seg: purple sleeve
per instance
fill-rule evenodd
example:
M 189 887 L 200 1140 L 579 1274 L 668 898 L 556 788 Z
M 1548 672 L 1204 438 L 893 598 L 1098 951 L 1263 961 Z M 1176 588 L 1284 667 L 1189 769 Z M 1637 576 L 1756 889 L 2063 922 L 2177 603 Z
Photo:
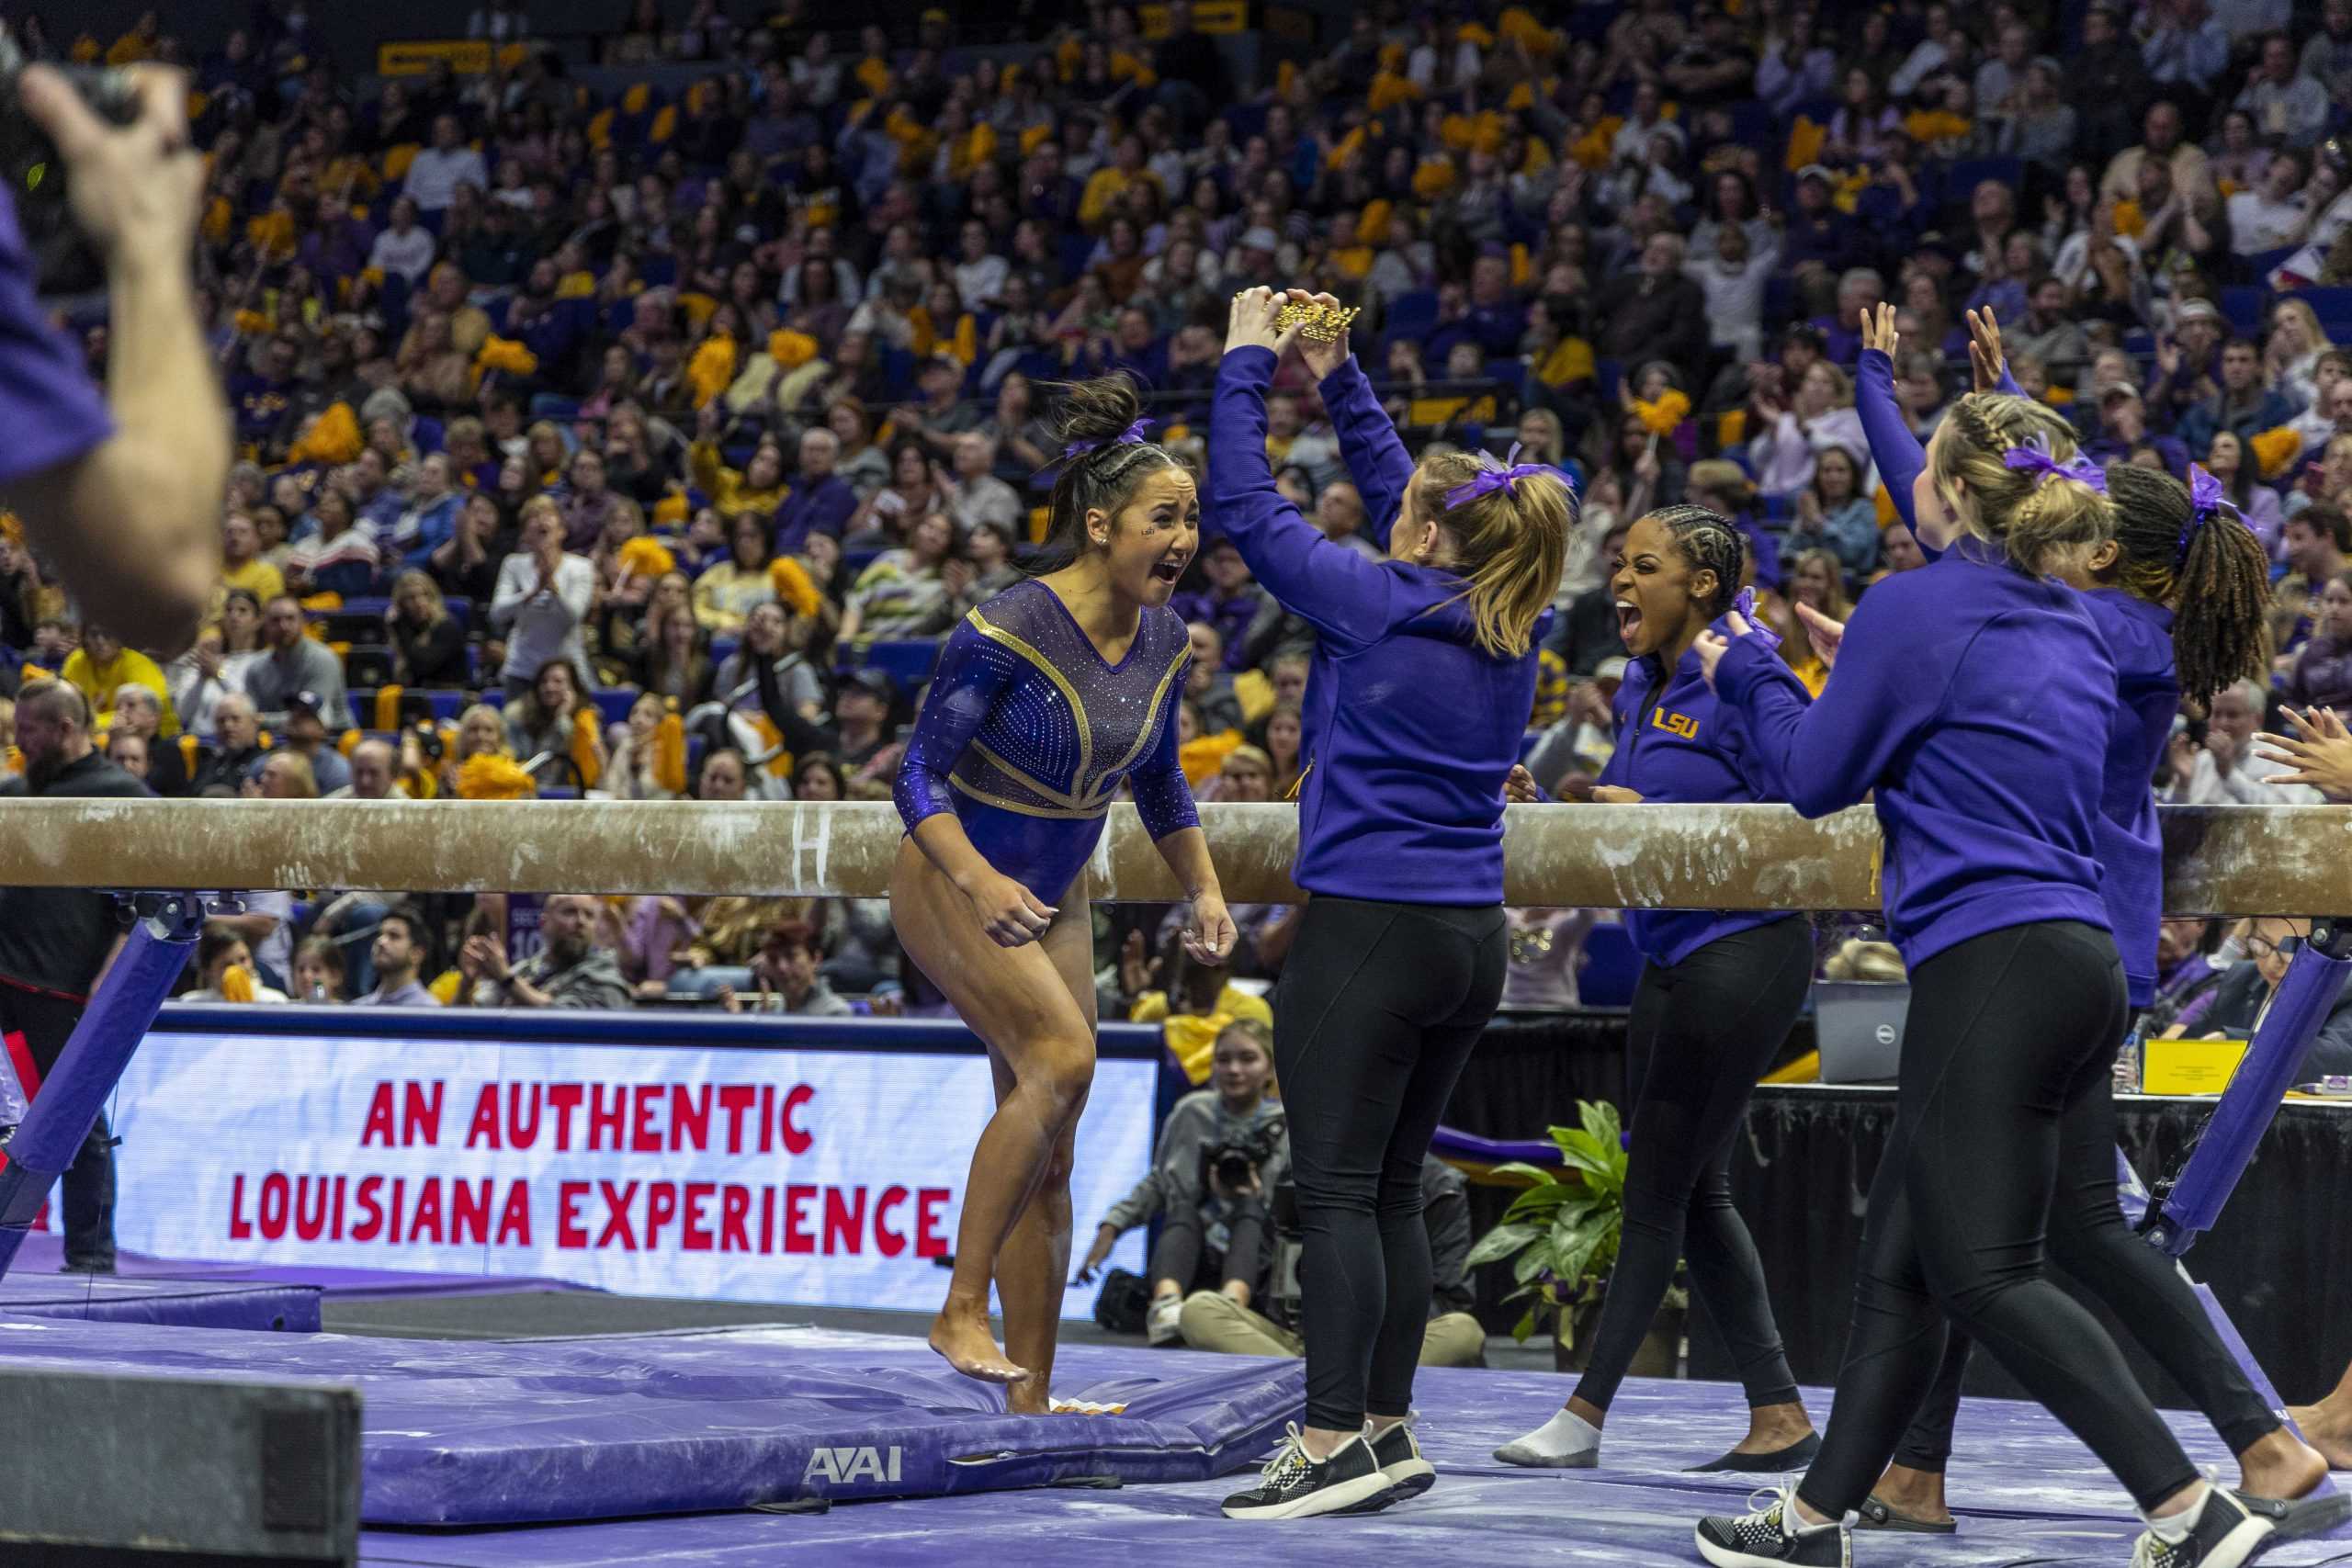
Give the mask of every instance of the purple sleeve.
M 1392 527 L 1398 516 L 1415 466 L 1353 355 L 1320 384 L 1321 399 L 1338 434 L 1345 464 L 1358 488 L 1364 511 L 1364 533 L 1385 552 Z
M 90 379 L 76 346 L 50 320 L 35 297 L 35 270 L 8 195 L 0 189 L 0 424 L 9 434 L 0 452 L 0 485 L 10 484 L 82 457 L 109 437 L 115 429 L 101 391 Z
M 1163 705 L 1158 732 L 1145 758 L 1129 771 L 1128 781 L 1141 820 L 1154 842 L 1199 824 L 1195 804 L 1180 761 L 1176 717 L 1182 697 Z M 1181 676 L 1171 690 L 1180 694 L 1183 684 Z
M 982 722 L 1021 676 L 1020 657 L 978 632 L 967 618 L 945 642 L 922 711 L 901 760 L 893 796 L 909 833 L 930 816 L 955 810 L 947 779 Z
M 1387 630 L 1392 578 L 1389 570 L 1355 551 L 1329 542 L 1277 490 L 1266 453 L 1265 393 L 1275 366 L 1275 355 L 1262 347 L 1246 347 L 1226 354 L 1220 366 L 1212 409 L 1210 442 L 1210 509 L 1257 579 L 1283 606 L 1338 640 L 1363 645 Z
M 1806 818 L 1821 817 L 1861 801 L 1942 699 L 1949 680 L 1922 682 L 1899 655 L 1905 637 L 1894 626 L 1878 626 L 1885 617 L 1910 615 L 1883 585 L 1859 604 L 1841 647 L 1836 675 L 1811 705 L 1777 654 L 1755 637 L 1734 638 L 1716 668 L 1715 685 L 1721 698 L 1737 707 L 1747 726 L 1760 774 L 1743 769 L 1753 779 L 1759 778 Z
M 1905 423 L 1894 395 L 1892 360 L 1883 350 L 1864 350 L 1860 359 L 1855 389 L 1856 406 L 1871 448 L 1870 454 L 1905 527 L 1916 529 L 1913 486 L 1924 465 L 1924 449 Z M 1929 549 L 1923 540 L 1921 547 L 1931 560 L 1942 552 Z

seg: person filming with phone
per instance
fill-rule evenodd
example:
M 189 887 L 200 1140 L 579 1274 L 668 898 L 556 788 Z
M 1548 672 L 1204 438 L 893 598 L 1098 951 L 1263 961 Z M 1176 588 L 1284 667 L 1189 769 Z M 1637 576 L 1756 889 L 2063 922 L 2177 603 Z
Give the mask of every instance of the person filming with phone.
M 204 348 L 189 266 L 204 167 L 189 141 L 185 75 L 153 67 L 70 76 L 50 66 L 14 69 L 15 45 L 0 36 L 0 133 L 15 179 L 0 186 L 0 422 L 11 434 L 0 455 L 0 502 L 21 515 L 31 547 L 53 561 L 85 615 L 100 623 L 143 628 L 147 644 L 167 658 L 192 644 L 218 576 L 220 505 L 231 456 L 227 411 Z M 80 348 L 51 321 L 33 236 L 70 224 L 94 256 L 106 286 L 108 355 L 105 388 L 92 384 Z M 63 197 L 50 174 L 49 148 L 63 167 Z

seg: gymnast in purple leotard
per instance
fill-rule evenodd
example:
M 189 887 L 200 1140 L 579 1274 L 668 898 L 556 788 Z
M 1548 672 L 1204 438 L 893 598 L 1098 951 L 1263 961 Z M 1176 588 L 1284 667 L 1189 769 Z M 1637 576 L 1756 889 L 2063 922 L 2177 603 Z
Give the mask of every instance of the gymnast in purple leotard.
M 1069 1271 L 1071 1148 L 1094 1065 L 1094 965 L 1086 869 L 1120 785 L 1130 785 L 1144 824 L 1192 906 L 1185 939 L 1195 958 L 1219 964 L 1232 952 L 1233 931 L 1178 758 L 1175 716 L 1190 647 L 1185 626 L 1166 604 L 1198 544 L 1200 504 L 1192 473 L 1146 437 L 1132 382 L 1117 375 L 1070 388 L 1061 411 L 1066 457 L 1051 494 L 1052 539 L 1069 563 L 975 608 L 950 638 L 898 779 L 896 800 L 907 827 L 890 884 L 892 914 L 902 947 L 989 1050 L 998 1106 L 978 1141 L 963 1199 L 952 1280 L 929 1341 L 961 1373 L 1008 1385 L 1008 1407 L 1022 1414 L 1047 1411 L 1063 1284 Z M 987 1323 L 991 1279 L 1003 1307 L 1006 1348 L 999 1349 Z

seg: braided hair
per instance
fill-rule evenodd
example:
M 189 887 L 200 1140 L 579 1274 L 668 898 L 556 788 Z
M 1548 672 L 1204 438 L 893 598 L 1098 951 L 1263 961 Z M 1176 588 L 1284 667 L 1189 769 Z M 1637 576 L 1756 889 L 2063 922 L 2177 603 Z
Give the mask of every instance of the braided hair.
M 1667 528 L 1676 548 L 1693 575 L 1702 570 L 1714 572 L 1716 590 L 1701 604 L 1710 621 L 1731 610 L 1745 576 L 1747 546 L 1745 536 L 1726 516 L 1701 504 L 1681 503 L 1655 509 L 1640 518 Z
M 1930 446 L 1930 469 L 1939 488 L 1963 482 L 1973 501 L 1973 516 L 1954 519 L 1963 529 L 2001 546 L 2012 563 L 2033 575 L 2047 576 L 2070 557 L 2086 558 L 2114 536 L 2114 510 L 2104 494 L 2077 479 L 2007 467 L 2005 454 L 2038 441 L 2055 462 L 2070 462 L 2078 453 L 2075 429 L 2048 407 L 2023 397 L 1976 392 L 1956 401 L 1949 412 L 1952 429 Z
M 1049 494 L 1047 543 L 1039 571 L 1065 566 L 1093 548 L 1084 521 L 1090 510 L 1115 517 L 1150 473 L 1183 465 L 1161 446 L 1147 441 L 1124 442 L 1119 439 L 1143 416 L 1135 381 L 1117 372 L 1064 386 L 1054 425 L 1054 440 L 1064 446 L 1088 446 L 1062 461 Z
M 2269 600 L 2268 563 L 2261 544 L 2233 509 L 2197 517 L 2189 490 L 2168 474 L 2120 463 L 2106 471 L 2115 516 L 2119 557 L 2112 573 L 2117 585 L 2141 599 L 2176 608 L 2172 634 L 2177 676 L 2184 694 L 2200 705 L 2234 681 L 2265 679 L 2269 662 L 2267 615 Z

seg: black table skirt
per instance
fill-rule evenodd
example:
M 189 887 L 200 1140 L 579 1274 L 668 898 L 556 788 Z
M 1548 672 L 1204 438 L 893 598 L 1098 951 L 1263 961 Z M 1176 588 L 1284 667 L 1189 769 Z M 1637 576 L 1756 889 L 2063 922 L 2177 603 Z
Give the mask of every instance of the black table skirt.
M 2352 1356 L 2352 1109 L 2300 1101 L 2285 1106 L 2214 1228 L 2188 1257 L 2191 1275 L 2210 1283 L 2284 1399 L 2306 1404 L 2330 1390 Z M 1866 1193 L 1885 1143 L 1894 1111 L 1892 1090 L 1809 1086 L 1759 1089 L 1733 1159 L 1734 1194 L 1757 1239 L 1793 1371 L 1806 1384 L 1834 1383 L 1848 1326 Z M 1488 1137 L 1540 1137 L 1548 1123 L 1572 1120 L 1577 1099 L 1623 1100 L 1623 1013 L 1576 1013 L 1499 1018 L 1472 1060 L 1447 1111 L 1448 1123 Z M 2144 1179 L 2177 1171 L 2212 1102 L 2132 1096 L 2120 1105 L 2122 1143 Z M 1702 1314 L 1692 1313 L 1690 1325 L 1692 1376 L 1727 1378 L 1730 1366 Z M 1498 1304 L 1510 1281 L 1499 1266 L 1479 1271 L 1480 1314 L 1495 1330 L 1508 1329 L 1518 1311 Z M 1473 1221 L 1481 1232 L 1498 1219 L 1512 1194 L 1502 1188 L 1473 1187 Z M 2119 1333 L 2127 1355 L 2159 1402 L 2180 1405 L 2179 1393 Z M 1967 1386 L 1975 1394 L 2015 1394 L 2021 1391 L 1982 1355 Z M 1812 1047 L 1804 1023 L 1788 1055 Z

